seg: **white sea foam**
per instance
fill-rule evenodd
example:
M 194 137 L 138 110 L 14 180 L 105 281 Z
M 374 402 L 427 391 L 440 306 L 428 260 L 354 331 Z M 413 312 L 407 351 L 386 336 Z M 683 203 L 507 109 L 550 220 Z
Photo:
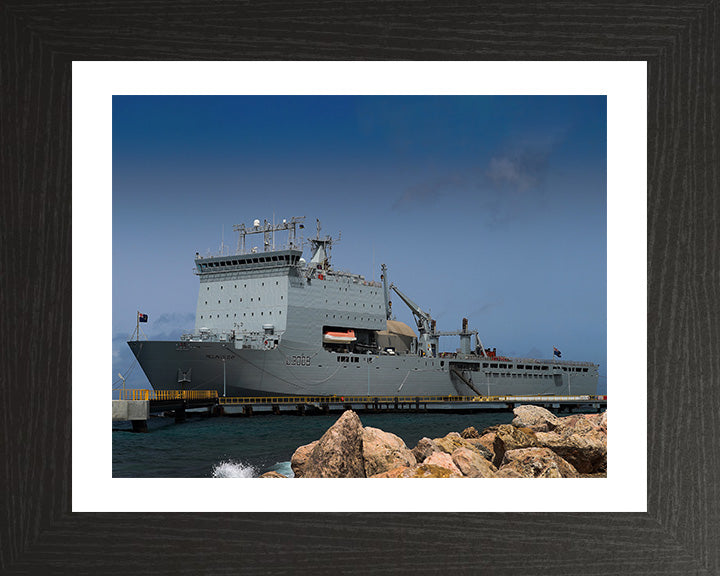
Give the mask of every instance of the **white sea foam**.
M 251 478 L 257 476 L 256 470 L 250 465 L 246 465 L 242 463 L 229 460 L 227 461 L 223 461 L 213 466 L 212 477 L 215 478 Z

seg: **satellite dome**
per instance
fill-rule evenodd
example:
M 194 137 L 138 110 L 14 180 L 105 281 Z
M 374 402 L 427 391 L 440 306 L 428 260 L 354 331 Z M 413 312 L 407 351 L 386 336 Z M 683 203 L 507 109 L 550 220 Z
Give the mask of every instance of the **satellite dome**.
M 305 259 L 301 257 L 299 260 L 299 262 L 301 265 L 305 265 L 306 264 L 306 260 Z
M 260 225 L 260 221 L 259 219 L 255 219 L 253 222 L 253 226 L 255 227 L 259 227 Z

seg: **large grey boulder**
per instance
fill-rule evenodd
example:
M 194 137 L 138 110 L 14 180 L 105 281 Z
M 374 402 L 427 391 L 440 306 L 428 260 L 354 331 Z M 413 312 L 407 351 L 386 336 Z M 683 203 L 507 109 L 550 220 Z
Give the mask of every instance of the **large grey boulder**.
M 553 413 L 542 407 L 529 405 L 522 405 L 514 408 L 513 410 L 515 417 L 512 422 L 512 425 L 518 428 L 529 428 L 534 431 L 547 432 L 554 430 L 561 421 Z
M 534 432 L 527 428 L 517 428 L 511 425 L 500 425 L 495 432 L 495 438 L 493 448 L 494 455 L 493 464 L 499 468 L 507 451 L 525 448 L 536 447 L 537 443 L 536 437 Z
M 570 432 L 562 433 L 553 432 L 545 433 L 539 432 L 536 436 L 539 445 L 548 448 L 573 465 L 579 472 L 587 474 L 605 472 L 607 464 L 607 446 L 606 435 L 597 430 L 589 430 L 583 434 Z
M 536 437 L 538 445 L 549 448 L 561 457 L 571 463 L 581 474 L 596 474 L 605 473 L 607 468 L 607 412 L 600 414 L 575 414 L 558 419 L 558 424 L 552 432 L 537 432 Z
M 451 458 L 464 477 L 477 478 L 491 478 L 496 476 L 497 469 L 489 460 L 474 451 L 464 447 L 460 447 L 454 451 Z
M 418 443 L 415 448 L 412 449 L 413 454 L 415 457 L 417 462 L 422 462 L 431 454 L 438 451 L 442 451 L 440 447 L 432 440 L 424 436 Z
M 300 478 L 305 476 L 305 470 L 308 458 L 319 441 L 317 440 L 309 444 L 301 446 L 295 451 L 291 458 L 291 467 L 296 478 Z
M 456 465 L 450 455 L 444 452 L 434 452 L 421 464 L 428 466 L 433 465 L 448 469 L 452 472 L 462 476 L 461 470 Z
M 370 477 L 401 466 L 413 467 L 417 462 L 415 456 L 407 447 L 402 439 L 391 433 L 373 427 L 365 427 L 362 432 L 362 453 L 364 464 L 365 476 Z
M 310 451 L 300 471 L 300 477 L 323 478 L 365 478 L 365 471 L 362 448 L 363 429 L 359 418 L 355 412 L 348 410 L 329 428 Z M 297 477 L 298 473 L 291 459 L 291 465 Z
M 570 464 L 548 448 L 525 448 L 506 451 L 502 463 L 497 473 L 496 478 L 564 478 L 569 477 L 574 478 L 579 477 L 577 470 Z

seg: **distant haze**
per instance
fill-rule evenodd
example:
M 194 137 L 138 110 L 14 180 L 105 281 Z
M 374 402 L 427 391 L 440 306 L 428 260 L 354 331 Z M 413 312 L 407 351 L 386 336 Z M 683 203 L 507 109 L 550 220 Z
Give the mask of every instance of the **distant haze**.
M 457 330 L 466 316 L 485 344 L 503 354 L 552 358 L 553 345 L 562 351 L 563 358 L 601 363 L 601 388 L 606 386 L 606 97 L 175 97 L 114 96 L 113 105 L 113 383 L 121 371 L 132 388 L 150 386 L 125 343 L 135 328 L 136 311 L 148 314 L 149 322 L 140 326 L 147 337 L 172 340 L 193 329 L 198 283 L 192 267 L 195 253 L 218 252 L 222 239 L 232 252 L 237 240 L 232 225 L 306 215 L 305 238 L 314 234 L 316 217 L 321 220 L 324 233 L 343 236 L 332 252 L 334 266 L 380 280 L 380 263 L 387 263 L 389 279 L 437 320 L 438 330 Z M 397 297 L 392 308 L 398 319 L 416 328 L 410 313 Z M 459 344 L 456 338 L 441 338 L 441 350 L 454 350 Z

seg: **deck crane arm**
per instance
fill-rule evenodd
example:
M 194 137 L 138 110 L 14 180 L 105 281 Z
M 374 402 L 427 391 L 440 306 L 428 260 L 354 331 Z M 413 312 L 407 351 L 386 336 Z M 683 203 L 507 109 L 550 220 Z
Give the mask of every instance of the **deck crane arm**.
M 411 310 L 414 316 L 420 333 L 423 334 L 431 334 L 434 330 L 434 322 L 431 316 L 425 312 L 402 292 L 393 284 L 390 284 L 390 289 L 396 292 L 399 296 Z

